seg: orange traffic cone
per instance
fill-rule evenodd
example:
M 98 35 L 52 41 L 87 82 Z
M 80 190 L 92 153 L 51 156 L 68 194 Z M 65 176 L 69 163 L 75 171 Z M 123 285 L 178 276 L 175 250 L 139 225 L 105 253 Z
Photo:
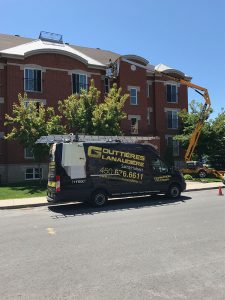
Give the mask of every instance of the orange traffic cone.
M 219 186 L 218 195 L 221 196 L 223 195 L 222 188 L 223 187 Z

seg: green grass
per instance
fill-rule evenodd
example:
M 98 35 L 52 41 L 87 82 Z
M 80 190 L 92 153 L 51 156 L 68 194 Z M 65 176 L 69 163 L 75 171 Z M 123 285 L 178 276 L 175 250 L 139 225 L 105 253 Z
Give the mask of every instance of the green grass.
M 5 185 L 1 185 L 0 188 L 0 200 L 23 198 L 37 197 L 46 196 L 47 184 L 46 182 L 24 182 L 22 183 L 13 184 Z

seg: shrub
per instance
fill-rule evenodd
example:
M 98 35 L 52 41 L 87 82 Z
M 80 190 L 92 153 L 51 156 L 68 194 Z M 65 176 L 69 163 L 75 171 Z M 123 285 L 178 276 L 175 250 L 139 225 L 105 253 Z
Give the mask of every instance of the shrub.
M 193 180 L 193 177 L 189 174 L 185 174 L 184 177 L 185 180 Z

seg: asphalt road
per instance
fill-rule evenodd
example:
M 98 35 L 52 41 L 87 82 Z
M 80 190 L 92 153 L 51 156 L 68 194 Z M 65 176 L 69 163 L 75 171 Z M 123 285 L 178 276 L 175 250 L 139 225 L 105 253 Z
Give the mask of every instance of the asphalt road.
M 216 190 L 186 193 L 180 201 L 172 202 L 167 200 L 163 197 L 114 201 L 105 209 L 94 209 L 82 204 L 22 209 L 0 211 L 0 238 L 1 243 L 0 260 L 0 299 L 94 299 L 98 300 L 105 299 L 149 299 L 183 299 L 198 300 L 202 299 L 225 300 L 225 196 L 218 196 Z

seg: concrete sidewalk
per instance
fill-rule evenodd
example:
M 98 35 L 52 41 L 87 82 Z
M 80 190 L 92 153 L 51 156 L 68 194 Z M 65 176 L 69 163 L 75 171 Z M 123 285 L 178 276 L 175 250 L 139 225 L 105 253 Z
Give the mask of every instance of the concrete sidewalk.
M 12 208 L 13 209 L 17 208 L 36 207 L 42 206 L 51 205 L 51 204 L 47 202 L 46 197 L 34 197 L 30 198 L 14 199 L 0 200 L 0 209 L 8 209 Z M 186 191 L 184 192 L 199 191 L 204 190 L 217 189 L 221 186 L 224 190 L 225 187 L 222 182 L 204 183 L 198 182 L 194 182 L 186 181 L 187 185 Z

